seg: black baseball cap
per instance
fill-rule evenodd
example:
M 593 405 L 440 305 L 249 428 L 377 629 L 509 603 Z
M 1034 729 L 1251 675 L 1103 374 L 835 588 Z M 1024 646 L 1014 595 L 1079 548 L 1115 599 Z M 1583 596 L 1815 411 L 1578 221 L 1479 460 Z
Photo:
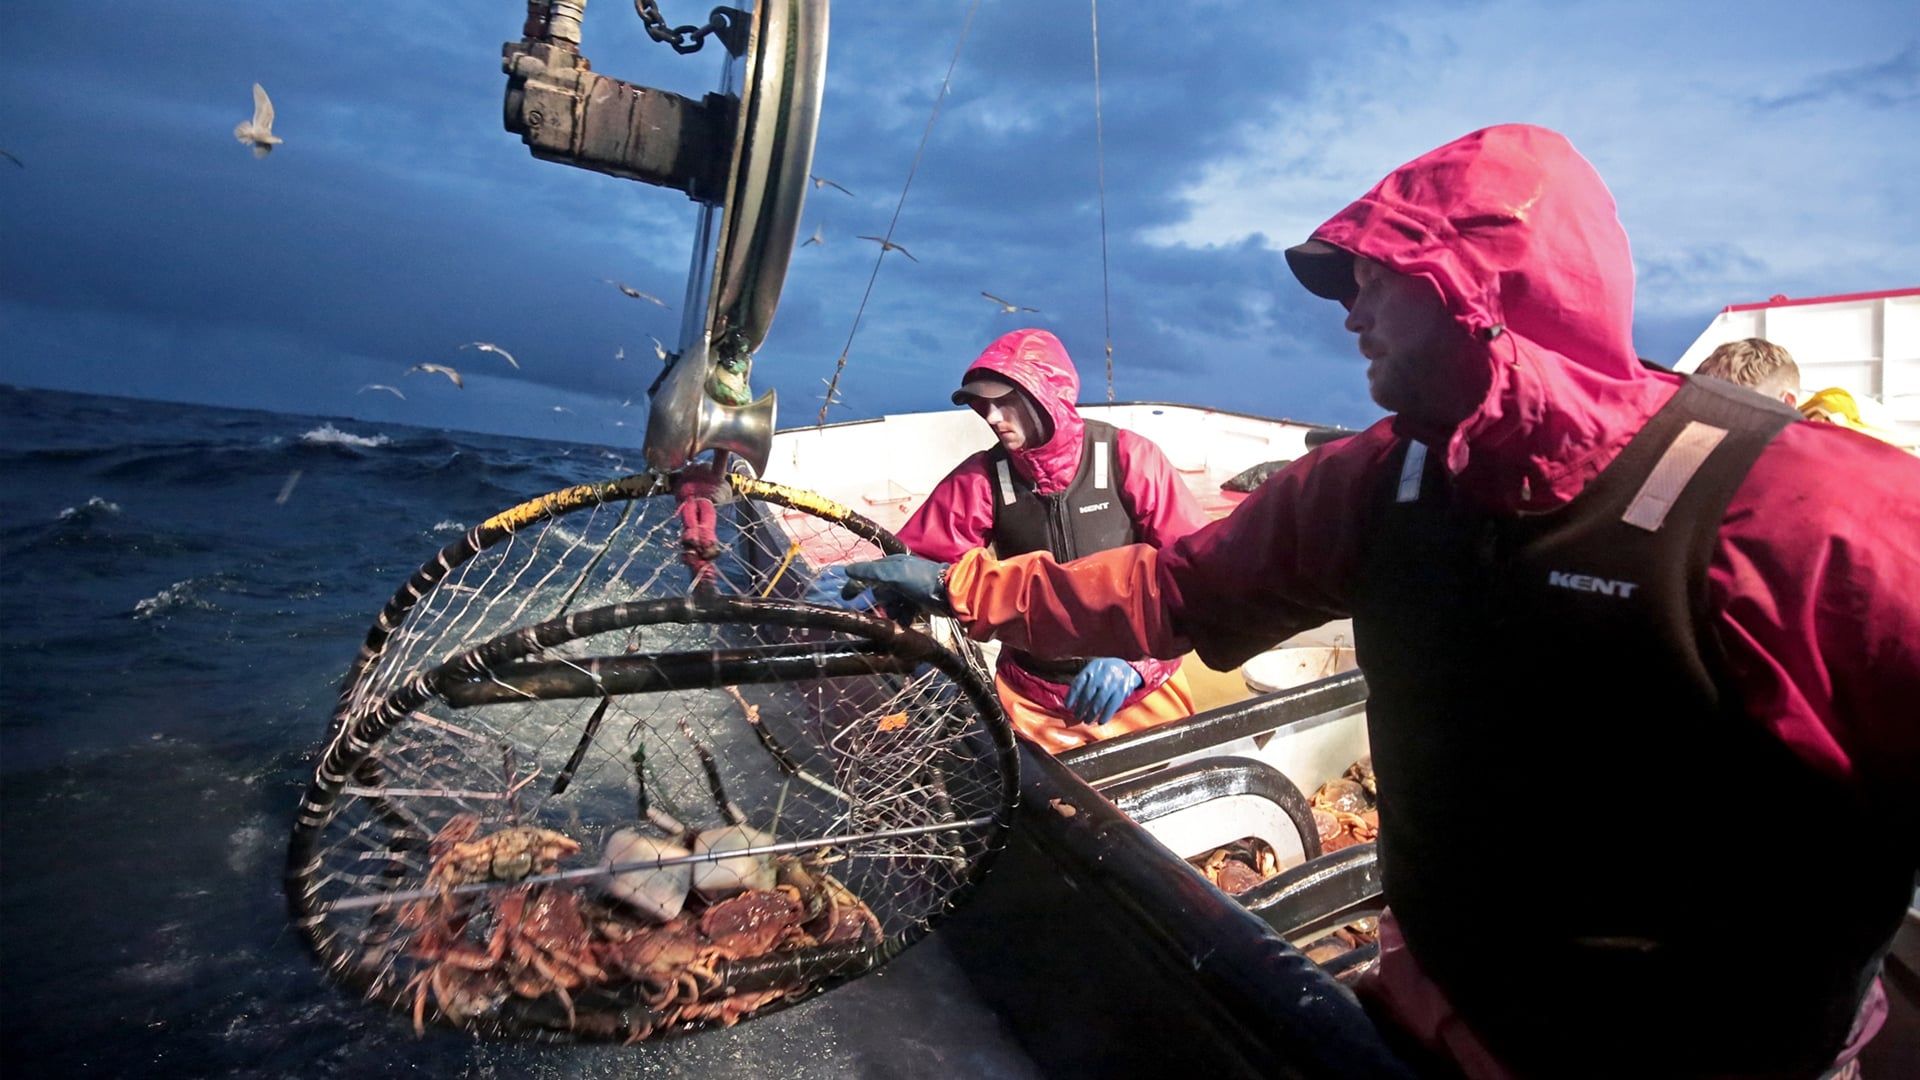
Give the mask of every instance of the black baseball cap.
M 1304 286 L 1317 296 L 1350 304 L 1357 293 L 1353 272 L 1354 256 L 1348 251 L 1323 241 L 1311 240 L 1285 250 L 1285 256 L 1289 267 Z
M 967 379 L 951 396 L 952 403 L 956 405 L 968 405 L 971 399 L 997 399 L 1015 391 L 1017 387 L 1014 383 L 1000 376 L 984 372 Z

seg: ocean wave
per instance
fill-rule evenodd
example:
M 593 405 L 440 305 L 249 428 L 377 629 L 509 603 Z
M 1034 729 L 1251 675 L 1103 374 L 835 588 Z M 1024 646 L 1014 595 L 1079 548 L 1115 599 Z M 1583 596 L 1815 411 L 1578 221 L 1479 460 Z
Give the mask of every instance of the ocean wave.
M 202 583 L 199 579 L 189 578 L 175 583 L 161 590 L 153 596 L 136 602 L 132 614 L 136 620 L 145 620 L 183 610 L 217 610 L 216 605 L 198 596 L 197 591 Z
M 387 446 L 391 441 L 390 437 L 385 435 L 362 436 L 339 430 L 330 423 L 324 423 L 319 427 L 305 432 L 299 437 L 303 443 L 341 445 L 368 448 Z
M 92 496 L 83 505 L 61 509 L 57 516 L 57 520 L 68 521 L 78 518 L 85 519 L 105 515 L 116 515 L 122 512 L 118 504 L 99 496 Z

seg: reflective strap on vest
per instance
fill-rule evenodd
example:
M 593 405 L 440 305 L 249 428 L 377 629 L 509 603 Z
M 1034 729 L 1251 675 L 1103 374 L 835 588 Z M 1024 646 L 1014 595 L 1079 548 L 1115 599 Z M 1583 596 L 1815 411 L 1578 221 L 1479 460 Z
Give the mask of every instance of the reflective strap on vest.
M 1109 463 L 1108 458 L 1108 443 L 1101 441 L 1093 444 L 1094 462 L 1094 486 L 1096 490 L 1104 490 L 1108 488 Z
M 1010 506 L 1016 501 L 1016 493 L 1013 486 L 1010 471 L 1010 463 L 1008 459 L 1002 457 L 997 464 L 997 472 L 1002 504 Z
M 1413 502 L 1418 498 L 1427 450 L 1423 443 L 1416 441 L 1409 443 L 1400 475 L 1395 502 L 1402 503 Z
M 1660 530 L 1669 511 L 1711 452 L 1728 434 L 1727 429 L 1690 420 L 1663 454 L 1634 497 L 1622 517 L 1625 523 L 1652 532 Z

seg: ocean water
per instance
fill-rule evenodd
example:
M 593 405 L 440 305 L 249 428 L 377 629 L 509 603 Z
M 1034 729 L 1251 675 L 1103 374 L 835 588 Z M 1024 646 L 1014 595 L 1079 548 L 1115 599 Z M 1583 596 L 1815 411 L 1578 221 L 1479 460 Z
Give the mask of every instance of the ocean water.
M 415 567 L 484 516 L 547 490 L 633 471 L 635 450 L 0 387 L 0 927 L 0 1067 L 9 1077 L 35 1075 L 935 1077 L 1036 1075 L 1000 1018 L 980 1004 L 936 933 L 876 973 L 800 1005 L 730 1029 L 639 1047 L 480 1041 L 448 1031 L 416 1036 L 406 1019 L 360 1002 L 327 982 L 287 923 L 280 881 L 285 842 L 340 680 L 376 611 Z

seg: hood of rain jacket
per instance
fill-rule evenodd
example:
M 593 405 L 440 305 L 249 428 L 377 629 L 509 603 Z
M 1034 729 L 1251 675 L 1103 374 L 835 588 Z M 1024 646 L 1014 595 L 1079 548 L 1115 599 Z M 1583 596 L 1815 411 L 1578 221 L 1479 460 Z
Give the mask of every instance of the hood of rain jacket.
M 1403 165 L 1313 233 L 1314 239 L 1433 283 L 1456 321 L 1471 334 L 1490 376 L 1485 396 L 1474 413 L 1452 430 L 1424 430 L 1404 417 L 1395 419 L 1395 433 L 1444 448 L 1447 465 L 1463 492 L 1492 509 L 1543 510 L 1565 503 L 1616 456 L 1630 436 L 1679 388 L 1680 377 L 1643 366 L 1632 345 L 1633 271 L 1629 246 L 1611 195 L 1592 166 L 1560 134 L 1530 125 L 1504 125 L 1473 132 Z
M 1079 468 L 1084 424 L 1075 406 L 1080 386 L 1078 375 L 1064 346 L 1051 332 L 1035 329 L 1021 329 L 1000 336 L 977 357 L 962 377 L 962 383 L 982 374 L 993 374 L 1016 384 L 1041 408 L 1051 425 L 1050 437 L 1042 444 L 1009 452 L 1015 466 L 1032 482 L 1041 494 L 1054 494 L 1070 486 Z

